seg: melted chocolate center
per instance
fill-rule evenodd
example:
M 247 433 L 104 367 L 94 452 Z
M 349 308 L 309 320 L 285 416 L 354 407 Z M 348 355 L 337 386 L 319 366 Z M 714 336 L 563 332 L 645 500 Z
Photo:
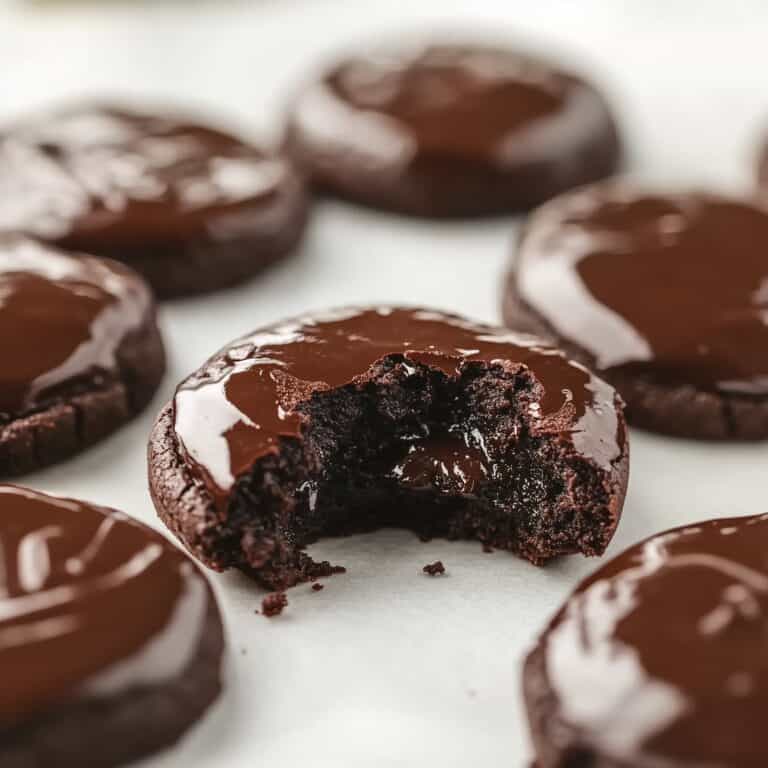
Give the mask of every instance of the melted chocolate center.
M 768 696 L 768 660 L 764 649 L 768 625 L 768 516 L 711 521 L 660 534 L 618 556 L 578 588 L 542 639 L 547 674 L 555 696 L 560 718 L 590 744 L 623 765 L 718 765 L 749 768 L 768 763 L 768 747 L 760 735 Z
M 469 436 L 447 434 L 440 437 L 432 437 L 412 442 L 405 455 L 395 465 L 392 470 L 392 475 L 402 487 L 417 490 L 434 490 L 449 494 L 475 494 L 481 483 L 489 477 L 492 472 L 492 464 L 487 453 L 470 441 Z
M 537 213 L 521 243 L 517 268 L 519 289 L 523 300 L 547 321 L 561 337 L 589 352 L 600 370 L 632 369 L 664 383 L 693 385 L 710 390 L 757 395 L 768 395 L 768 209 L 758 203 L 698 194 L 667 196 L 638 194 L 614 185 L 579 192 L 546 205 Z
M 4 362 L 0 375 L 0 414 L 17 415 L 43 405 L 52 398 L 61 387 L 75 384 L 82 378 L 115 372 L 117 365 L 116 355 L 127 334 L 138 329 L 150 310 L 151 298 L 147 289 L 134 275 L 116 264 L 87 257 L 72 257 L 21 237 L 9 235 L 0 238 L 0 357 Z
M 193 659 L 211 597 L 206 582 L 188 559 L 156 533 L 116 512 L 11 486 L 0 486 L 0 666 L 4 675 L 0 691 L 0 724 L 14 724 L 68 700 L 108 697 L 142 686 L 158 685 L 179 675 Z
M 578 450 L 605 468 L 622 453 L 623 435 L 616 415 L 613 390 L 581 367 L 566 360 L 557 351 L 540 346 L 534 339 L 433 311 L 392 308 L 342 310 L 322 317 L 300 319 L 260 330 L 229 345 L 204 368 L 181 384 L 174 399 L 175 432 L 189 461 L 203 479 L 220 508 L 225 508 L 235 480 L 247 473 L 262 456 L 279 451 L 282 438 L 299 436 L 303 424 L 297 407 L 316 394 L 353 383 L 379 361 L 390 358 L 427 366 L 453 378 L 471 363 L 497 364 L 509 368 L 529 367 L 542 389 L 533 417 L 543 432 L 569 430 Z M 459 493 L 469 492 L 489 471 L 479 441 L 449 432 L 451 424 L 445 424 L 446 434 L 415 437 L 406 454 L 395 458 L 390 474 L 409 487 L 436 487 Z

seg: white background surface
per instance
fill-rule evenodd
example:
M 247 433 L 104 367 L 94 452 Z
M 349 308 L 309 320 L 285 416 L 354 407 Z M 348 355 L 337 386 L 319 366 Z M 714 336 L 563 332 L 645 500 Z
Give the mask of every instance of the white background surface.
M 747 186 L 760 129 L 768 126 L 767 5 L 763 0 L 706 1 L 442 0 L 330 0 L 242 2 L 4 3 L 0 0 L 0 118 L 71 96 L 117 93 L 209 109 L 260 136 L 274 131 L 285 94 L 317 59 L 341 46 L 399 30 L 476 27 L 546 47 L 564 47 L 565 54 L 598 79 L 612 95 L 626 129 L 632 174 L 661 183 Z M 312 552 L 349 567 L 349 574 L 328 580 L 325 591 L 313 594 L 307 585 L 291 590 L 288 612 L 272 622 L 254 613 L 263 594 L 238 575 L 212 577 L 226 615 L 231 649 L 226 694 L 204 722 L 178 748 L 147 762 L 147 768 L 249 767 L 292 768 L 304 761 L 315 768 L 441 765 L 524 768 L 530 755 L 518 692 L 520 659 L 549 615 L 580 578 L 600 563 L 575 557 L 540 571 L 502 552 L 486 556 L 475 543 L 420 542 L 405 532 L 389 531 L 319 544 Z M 144 448 L 153 417 L 178 380 L 225 342 L 263 323 L 313 308 L 374 301 L 421 303 L 461 311 L 483 320 L 497 320 L 500 280 L 516 221 L 432 225 L 326 203 L 318 207 L 302 252 L 253 284 L 214 297 L 165 305 L 161 314 L 172 362 L 161 393 L 145 416 L 87 455 L 27 480 L 32 486 L 118 507 L 153 525 L 158 525 L 146 490 Z M 765 512 L 766 445 L 704 445 L 633 433 L 630 492 L 612 553 L 664 527 L 713 516 Z M 450 574 L 436 580 L 421 575 L 422 565 L 440 558 Z

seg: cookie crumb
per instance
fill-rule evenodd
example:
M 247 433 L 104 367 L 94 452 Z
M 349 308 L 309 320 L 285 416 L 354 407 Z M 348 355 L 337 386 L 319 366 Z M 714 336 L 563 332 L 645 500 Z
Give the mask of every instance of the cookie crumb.
M 324 589 L 324 585 L 319 583 L 316 583 L 312 584 L 312 590 L 316 592 L 320 591 Z
M 483 543 L 482 549 L 484 553 L 488 553 L 489 554 L 494 553 L 494 551 L 493 547 L 486 543 Z
M 445 573 L 445 567 L 441 561 L 437 561 L 430 564 L 425 565 L 422 570 L 426 574 L 433 576 L 441 575 Z
M 280 615 L 288 604 L 288 600 L 286 594 L 283 592 L 276 592 L 266 596 L 263 600 L 261 605 L 262 611 L 261 611 L 264 616 L 270 618 Z
M 326 560 L 321 562 L 311 562 L 306 571 L 306 576 L 301 580 L 314 580 L 320 578 L 327 578 L 334 575 L 347 573 L 347 569 L 343 566 L 333 565 Z

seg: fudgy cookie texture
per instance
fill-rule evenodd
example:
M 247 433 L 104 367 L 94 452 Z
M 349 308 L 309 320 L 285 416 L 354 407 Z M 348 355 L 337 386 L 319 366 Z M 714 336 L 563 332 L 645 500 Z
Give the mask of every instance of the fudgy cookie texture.
M 155 304 L 148 286 L 135 272 L 118 263 L 89 256 L 68 254 L 18 235 L 0 235 L 0 402 L 0 476 L 14 476 L 68 458 L 110 434 L 131 419 L 149 403 L 165 371 L 164 347 L 156 322 Z
M 533 214 L 522 235 L 505 289 L 503 314 L 508 327 L 545 335 L 614 385 L 625 399 L 629 423 L 657 432 L 702 439 L 768 439 L 768 324 L 764 321 L 768 304 L 768 207 L 764 203 L 701 193 L 662 194 L 639 190 L 622 182 L 587 187 L 547 203 Z
M 116 511 L 11 486 L 0 486 L 0 549 L 3 553 L 0 587 L 0 663 L 4 675 L 0 691 L 0 764 L 5 768 L 60 768 L 65 765 L 104 768 L 121 765 L 171 745 L 201 716 L 221 691 L 220 670 L 224 639 L 221 620 L 211 589 L 195 564 L 160 535 Z
M 630 768 L 716 766 L 747 768 L 768 765 L 768 741 L 762 735 L 768 691 L 768 665 L 764 643 L 768 628 L 768 516 L 714 520 L 661 533 L 627 550 L 581 584 L 548 626 L 524 664 L 524 695 L 539 768 Z
M 333 565 L 313 562 L 304 548 L 319 538 L 397 525 L 427 536 L 476 539 L 541 564 L 558 555 L 579 552 L 590 555 L 602 554 L 618 523 L 627 482 L 628 456 L 622 403 L 611 387 L 535 339 L 435 311 L 397 308 L 346 309 L 280 323 L 255 332 L 228 345 L 178 387 L 174 400 L 160 413 L 149 447 L 150 487 L 159 515 L 197 557 L 214 569 L 238 568 L 273 589 L 331 573 Z
M 304 182 L 288 159 L 256 148 L 231 135 L 178 114 L 152 114 L 114 105 L 82 104 L 19 122 L 0 135 L 0 229 L 23 232 L 64 248 L 109 257 L 127 263 L 144 275 L 161 298 L 213 291 L 243 281 L 291 251 L 301 239 L 308 211 Z
M 453 43 L 379 48 L 343 59 L 298 93 L 288 116 L 285 144 L 320 190 L 373 207 L 426 217 L 467 217 L 524 211 L 567 189 L 611 175 L 619 165 L 621 152 L 617 128 L 606 101 L 592 85 L 573 73 L 564 72 L 544 60 L 502 47 Z

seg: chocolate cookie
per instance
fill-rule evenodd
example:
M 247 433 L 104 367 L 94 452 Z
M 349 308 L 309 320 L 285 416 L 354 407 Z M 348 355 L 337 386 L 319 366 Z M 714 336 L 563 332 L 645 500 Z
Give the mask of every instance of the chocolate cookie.
M 768 693 L 768 664 L 765 651 L 768 617 L 768 516 L 716 520 L 668 531 L 635 546 L 606 565 L 579 586 L 547 628 L 524 665 L 525 697 L 539 768 L 598 766 L 602 768 L 636 768 L 650 766 L 722 766 L 746 768 L 768 765 L 768 741 L 762 737 Z
M 0 477 L 21 474 L 69 457 L 106 436 L 135 416 L 151 399 L 165 371 L 164 345 L 156 324 L 154 303 L 149 288 L 135 272 L 115 262 L 62 252 L 17 235 L 0 235 L 0 376 Z
M 522 236 L 506 290 L 503 316 L 510 327 L 541 333 L 557 340 L 572 356 L 598 371 L 623 394 L 630 423 L 658 432 L 697 438 L 759 439 L 768 437 L 768 324 L 764 321 L 768 304 L 768 208 L 761 203 L 697 193 L 665 195 L 639 191 L 618 183 L 580 190 L 546 204 L 533 215 Z
M 5 768 L 58 768 L 71 765 L 98 768 L 120 765 L 172 744 L 201 716 L 219 693 L 223 629 L 212 591 L 194 563 L 157 533 L 116 511 L 11 486 L 0 486 L 0 661 L 4 676 L 0 690 L 0 764 Z
M 386 49 L 345 59 L 325 73 L 321 80 L 303 89 L 295 100 L 289 116 L 285 143 L 320 189 L 366 205 L 419 216 L 460 217 L 517 212 L 532 207 L 569 188 L 610 175 L 619 165 L 620 148 L 616 125 L 602 96 L 579 76 L 558 70 L 545 61 L 500 47 L 439 44 L 422 47 Z
M 175 115 L 151 115 L 112 106 L 83 105 L 18 124 L 0 137 L 0 229 L 21 231 L 60 246 L 121 260 L 141 272 L 161 297 L 208 292 L 240 282 L 293 249 L 303 233 L 306 216 L 306 198 L 303 182 L 287 159 L 264 152 L 228 134 Z
M 342 310 L 280 323 L 250 334 L 228 345 L 179 386 L 174 399 L 159 416 L 149 447 L 150 486 L 159 515 L 195 555 L 214 569 L 238 568 L 276 590 L 333 571 L 328 563 L 315 564 L 303 549 L 319 538 L 397 525 L 427 536 L 476 539 L 541 564 L 555 556 L 576 552 L 602 554 L 618 523 L 627 481 L 628 455 L 622 404 L 612 388 L 536 340 L 438 312 L 417 309 L 373 308 Z

